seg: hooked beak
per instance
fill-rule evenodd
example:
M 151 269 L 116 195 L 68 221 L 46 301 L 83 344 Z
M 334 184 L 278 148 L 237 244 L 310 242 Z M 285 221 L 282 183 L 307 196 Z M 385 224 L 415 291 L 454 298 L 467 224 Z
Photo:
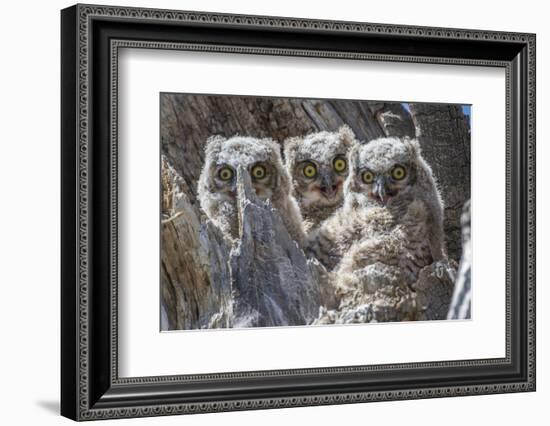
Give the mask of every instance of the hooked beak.
M 322 194 L 327 198 L 333 198 L 336 196 L 338 189 L 337 183 L 333 179 L 331 175 L 328 173 L 322 175 L 320 184 L 319 188 Z
M 371 196 L 375 198 L 379 198 L 380 202 L 385 205 L 388 201 L 390 198 L 391 194 L 388 194 L 386 187 L 386 180 L 384 176 L 381 176 L 376 179 Z

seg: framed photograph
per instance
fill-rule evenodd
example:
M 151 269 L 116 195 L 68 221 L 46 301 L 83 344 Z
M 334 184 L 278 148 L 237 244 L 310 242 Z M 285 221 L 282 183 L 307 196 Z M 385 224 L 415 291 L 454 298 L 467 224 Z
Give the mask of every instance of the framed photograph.
M 535 35 L 531 34 L 86 5 L 76 5 L 61 11 L 62 89 L 62 307 L 61 414 L 72 419 L 85 420 L 515 392 L 535 390 Z

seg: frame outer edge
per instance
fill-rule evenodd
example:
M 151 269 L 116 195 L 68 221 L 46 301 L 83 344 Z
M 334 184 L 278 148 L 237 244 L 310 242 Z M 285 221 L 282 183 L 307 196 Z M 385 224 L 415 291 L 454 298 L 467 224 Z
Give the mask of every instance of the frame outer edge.
M 76 395 L 75 420 L 86 420 L 119 417 L 135 417 L 187 413 L 287 407 L 387 400 L 393 400 L 525 391 L 534 390 L 535 374 L 534 356 L 535 346 L 534 290 L 535 280 L 535 244 L 534 177 L 535 131 L 534 127 L 535 105 L 535 34 L 487 31 L 328 21 L 307 19 L 233 15 L 202 12 L 192 12 L 89 5 L 79 4 L 62 12 L 72 9 L 76 12 L 75 27 L 77 48 L 74 54 L 76 88 L 74 93 L 78 108 L 75 138 L 78 150 L 72 160 L 76 162 L 75 182 L 78 202 L 73 204 L 72 209 L 77 217 L 77 232 L 73 235 L 78 235 L 77 267 L 76 312 L 73 318 L 73 325 L 78 325 L 74 339 L 74 353 L 78 356 L 74 368 L 76 379 L 73 385 Z M 179 22 L 210 23 L 222 23 L 230 25 L 323 30 L 330 32 L 345 31 L 390 34 L 397 33 L 416 37 L 516 42 L 528 46 L 528 106 L 526 110 L 528 116 L 528 147 L 529 157 L 526 163 L 529 175 L 528 190 L 528 275 L 527 292 L 529 312 L 527 353 L 529 361 L 527 367 L 529 375 L 526 382 L 510 382 L 497 385 L 451 386 L 447 388 L 405 389 L 401 391 L 373 392 L 350 394 L 333 394 L 321 396 L 290 397 L 237 401 L 224 401 L 201 404 L 167 404 L 134 408 L 90 409 L 87 383 L 89 370 L 88 343 L 88 198 L 88 96 L 89 71 L 88 64 L 88 49 L 90 44 L 88 23 L 91 16 L 104 17 L 132 18 L 153 21 L 171 20 Z M 62 111 L 65 115 L 72 106 L 63 103 Z M 61 257 L 66 264 L 67 259 L 65 255 Z M 68 124 L 62 123 L 63 131 Z M 64 279 L 63 289 L 68 285 Z M 63 191 L 68 188 L 63 182 Z M 67 165 L 64 156 L 62 164 Z
M 60 15 L 61 21 L 61 94 L 61 141 L 60 152 L 62 169 L 61 174 L 61 304 L 61 399 L 60 409 L 61 414 L 74 420 L 78 419 L 78 405 L 77 396 L 79 384 L 77 372 L 79 358 L 77 350 L 78 334 L 77 272 L 78 268 L 76 244 L 77 220 L 76 214 L 77 202 L 76 166 L 77 162 L 76 141 L 77 115 L 76 110 L 77 88 L 77 74 L 76 69 L 78 40 L 77 19 L 78 14 L 77 7 L 73 6 L 62 10 Z
M 528 173 L 528 279 L 528 366 L 528 379 L 531 391 L 536 391 L 536 38 L 536 34 L 529 34 L 527 46 L 528 74 L 528 91 L 527 95 L 528 99 L 527 114 L 528 127 L 527 131 L 528 155 L 527 163 Z

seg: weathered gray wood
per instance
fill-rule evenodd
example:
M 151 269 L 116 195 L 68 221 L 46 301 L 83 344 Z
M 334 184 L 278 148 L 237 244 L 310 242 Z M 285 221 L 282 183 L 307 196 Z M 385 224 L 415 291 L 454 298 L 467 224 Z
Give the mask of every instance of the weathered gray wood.
M 182 180 L 163 157 L 163 205 L 161 269 L 162 320 L 161 324 L 162 330 L 228 327 L 254 327 L 310 324 L 317 316 L 320 306 L 335 307 L 334 292 L 325 269 L 317 261 L 306 258 L 303 251 L 289 235 L 278 212 L 269 204 L 258 199 L 253 191 L 248 173 L 238 172 L 238 195 L 241 239 L 233 247 L 208 219 L 202 223 L 196 209 L 181 190 Z
M 454 286 L 454 282 L 456 274 L 456 265 L 453 261 L 450 265 L 443 265 L 439 263 L 435 263 L 426 267 L 420 272 L 418 281 L 415 286 L 415 296 L 416 306 L 418 313 L 417 320 L 446 320 L 451 302 Z
M 202 223 L 195 207 L 189 203 L 186 195 L 181 189 L 181 179 L 164 158 L 162 159 L 163 208 L 163 219 L 161 223 L 161 295 L 165 313 L 161 326 L 166 330 L 179 329 L 228 327 L 231 320 L 231 301 L 230 272 L 227 262 L 227 254 L 230 248 L 219 231 L 209 221 Z
M 401 103 L 389 102 L 374 102 L 369 104 L 371 111 L 384 131 L 386 136 L 401 137 L 415 137 L 415 127 L 411 116 L 409 113 Z
M 289 235 L 277 211 L 268 203 L 264 203 L 257 198 L 251 184 L 249 174 L 240 169 L 238 173 L 238 188 L 240 227 L 241 238 L 237 246 L 233 249 L 230 260 L 234 303 L 233 308 L 233 327 L 306 325 L 312 322 L 317 316 L 322 303 L 320 283 L 315 280 L 310 271 L 310 267 L 303 251 Z
M 461 218 L 462 228 L 462 255 L 451 305 L 448 314 L 448 319 L 467 319 L 471 318 L 471 301 L 472 297 L 471 280 L 472 245 L 471 240 L 471 211 L 470 200 L 465 204 Z
M 467 118 L 459 105 L 414 103 L 409 106 L 416 129 L 416 135 L 421 145 L 423 155 L 435 174 L 445 206 L 445 214 L 444 227 L 448 252 L 451 258 L 458 261 L 461 255 L 460 240 L 461 236 L 460 217 L 463 205 L 470 197 L 470 136 Z
M 444 265 L 442 269 L 435 263 L 424 268 L 420 271 L 418 279 L 412 286 L 407 283 L 407 279 L 403 276 L 399 268 L 380 263 L 374 263 L 359 271 L 354 271 L 354 286 L 339 289 L 340 303 L 336 309 L 323 309 L 314 324 L 338 324 L 424 320 L 442 320 L 446 318 L 451 300 L 454 283 L 453 282 L 455 272 L 454 265 Z

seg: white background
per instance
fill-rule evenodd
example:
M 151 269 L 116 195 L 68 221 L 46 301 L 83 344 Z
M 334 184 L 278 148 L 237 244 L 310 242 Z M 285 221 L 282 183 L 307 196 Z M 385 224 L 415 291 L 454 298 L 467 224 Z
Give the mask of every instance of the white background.
M 59 9 L 71 4 L 63 1 L 35 2 L 4 3 L 2 10 L 2 63 L 0 83 L 0 101 L 2 116 L 0 128 L 0 182 L 3 198 L 0 213 L 0 287 L 0 312 L 2 337 L 0 371 L 3 424 L 68 424 L 68 420 L 58 417 L 59 369 Z M 550 227 L 543 219 L 550 217 L 550 204 L 546 187 L 550 184 L 550 171 L 546 164 L 550 153 L 548 128 L 545 119 L 550 113 L 548 87 L 550 34 L 543 2 L 534 0 L 487 2 L 465 0 L 448 5 L 441 2 L 395 0 L 391 2 L 363 2 L 342 0 L 333 3 L 285 1 L 268 2 L 208 0 L 184 1 L 106 1 L 102 3 L 183 9 L 425 25 L 537 32 L 538 141 L 538 263 L 543 266 L 550 256 Z M 548 270 L 539 266 L 537 299 L 538 389 L 536 393 L 306 408 L 149 419 L 119 420 L 120 424 L 189 424 L 198 425 L 231 424 L 248 425 L 311 422 L 320 425 L 350 422 L 420 425 L 465 425 L 489 420 L 494 425 L 541 424 L 547 423 L 550 394 L 550 375 L 548 347 L 550 330 Z
M 383 63 L 292 57 L 247 56 L 212 53 L 124 49 L 119 56 L 119 183 L 121 197 L 119 207 L 119 374 L 123 377 L 209 373 L 236 371 L 323 367 L 332 366 L 505 357 L 505 349 L 505 179 L 491 184 L 491 192 L 480 184 L 486 175 L 505 176 L 505 72 L 497 68 L 419 64 Z M 160 197 L 158 179 L 159 92 L 221 93 L 355 99 L 374 99 L 472 104 L 472 214 L 473 264 L 484 266 L 473 268 L 473 321 L 411 322 L 355 326 L 289 327 L 159 333 L 158 201 Z M 220 356 L 219 348 L 233 348 Z M 490 258 L 482 255 L 491 251 Z

